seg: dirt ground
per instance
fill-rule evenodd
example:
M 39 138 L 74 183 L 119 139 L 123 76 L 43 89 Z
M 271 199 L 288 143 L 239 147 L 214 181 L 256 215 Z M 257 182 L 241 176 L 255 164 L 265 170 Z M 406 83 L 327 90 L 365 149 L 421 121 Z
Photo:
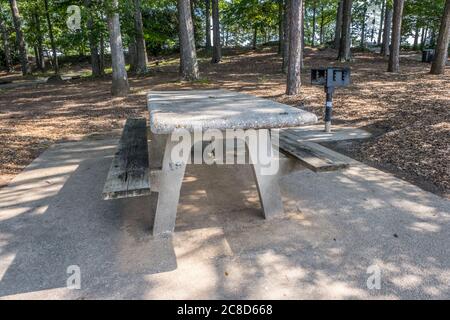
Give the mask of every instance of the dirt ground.
M 110 98 L 110 78 L 96 79 L 84 78 L 54 85 L 42 84 L 35 87 L 23 87 L 12 89 L 0 89 L 0 186 L 5 184 L 50 145 L 58 141 L 82 139 L 88 135 L 107 134 L 121 127 L 127 117 L 140 115 L 148 117 L 146 107 L 146 94 L 151 90 L 199 88 L 221 88 L 249 93 L 306 109 L 322 117 L 325 98 L 323 88 L 310 85 L 309 68 L 340 64 L 335 59 L 336 53 L 332 50 L 306 50 L 302 93 L 294 97 L 285 97 L 285 76 L 280 72 L 281 60 L 272 47 L 254 51 L 241 50 L 225 51 L 223 62 L 218 65 L 211 65 L 206 57 L 200 58 L 200 68 L 202 79 L 194 83 L 179 82 L 177 59 L 152 60 L 150 73 L 144 77 L 130 76 L 132 91 L 128 98 Z M 450 68 L 443 77 L 428 74 L 430 66 L 417 61 L 417 55 L 406 55 L 401 58 L 401 74 L 386 73 L 387 61 L 372 53 L 355 53 L 353 62 L 349 64 L 352 70 L 352 85 L 337 90 L 334 97 L 334 122 L 367 129 L 375 135 L 367 141 L 335 145 L 334 147 L 356 159 L 398 175 L 430 191 L 450 197 Z M 0 73 L 0 79 L 6 77 Z

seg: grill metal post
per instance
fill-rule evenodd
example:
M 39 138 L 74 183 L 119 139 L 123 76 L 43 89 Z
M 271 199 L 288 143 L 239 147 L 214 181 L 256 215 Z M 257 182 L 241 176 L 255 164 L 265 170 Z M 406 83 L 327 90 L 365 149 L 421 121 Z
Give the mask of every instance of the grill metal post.
M 326 96 L 325 115 L 324 119 L 325 123 L 325 132 L 330 133 L 331 131 L 332 110 L 332 105 L 333 87 L 326 87 L 325 92 L 326 90 Z

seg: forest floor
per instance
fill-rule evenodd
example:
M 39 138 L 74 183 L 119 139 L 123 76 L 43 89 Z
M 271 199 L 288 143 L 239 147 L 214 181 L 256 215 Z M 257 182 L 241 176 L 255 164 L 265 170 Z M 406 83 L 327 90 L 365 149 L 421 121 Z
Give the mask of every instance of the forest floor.
M 104 135 L 121 128 L 125 119 L 131 116 L 148 116 L 146 105 L 146 94 L 151 90 L 221 88 L 248 93 L 306 109 L 322 117 L 325 98 L 323 88 L 310 85 L 309 68 L 340 64 L 335 60 L 336 52 L 330 49 L 325 50 L 307 49 L 305 55 L 305 71 L 302 76 L 302 93 L 294 97 L 285 96 L 285 76 L 280 72 L 281 60 L 274 48 L 266 47 L 257 51 L 241 50 L 225 50 L 223 62 L 218 65 L 210 64 L 208 58 L 200 54 L 200 68 L 202 79 L 193 83 L 179 82 L 177 58 L 167 57 L 151 61 L 149 75 L 130 77 L 131 93 L 127 98 L 110 98 L 110 78 L 96 79 L 86 78 L 66 81 L 60 84 L 42 84 L 35 87 L 21 87 L 10 89 L 0 89 L 0 186 L 5 184 L 50 145 L 58 141 L 78 140 L 88 136 Z M 401 74 L 392 74 L 385 72 L 388 62 L 372 52 L 354 53 L 354 61 L 348 65 L 352 68 L 352 86 L 337 89 L 334 96 L 334 122 L 366 129 L 373 134 L 371 139 L 332 146 L 356 159 L 386 171 L 391 172 L 426 189 L 446 197 L 450 196 L 450 71 L 448 67 L 444 76 L 429 75 L 430 65 L 418 62 L 414 55 L 401 58 Z M 78 67 L 76 72 L 87 72 L 88 65 L 85 69 Z M 0 80 L 7 76 L 0 73 Z

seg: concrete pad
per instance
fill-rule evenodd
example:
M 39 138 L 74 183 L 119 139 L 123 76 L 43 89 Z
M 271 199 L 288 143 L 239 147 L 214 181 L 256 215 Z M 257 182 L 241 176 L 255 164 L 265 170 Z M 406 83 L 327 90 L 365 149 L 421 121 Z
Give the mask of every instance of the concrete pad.
M 295 135 L 298 139 L 297 141 L 325 142 L 359 139 L 365 139 L 370 137 L 372 135 L 370 133 L 362 129 L 350 127 L 342 126 L 332 125 L 332 132 L 328 133 L 324 131 L 324 124 L 318 124 L 312 125 L 305 126 L 286 129 L 280 129 L 280 132 L 286 130 Z
M 249 298 L 302 299 L 328 298 L 335 299 L 366 298 L 387 299 L 450 298 L 450 250 L 447 242 L 450 237 L 450 205 L 448 201 L 375 169 L 356 162 L 350 168 L 340 172 L 315 173 L 302 170 L 281 177 L 281 186 L 286 216 L 268 221 L 263 219 L 250 166 L 188 166 L 182 189 L 175 232 L 171 238 L 153 239 L 150 234 L 155 206 L 155 196 L 113 201 L 101 201 L 102 189 L 117 141 L 113 139 L 57 144 L 46 151 L 6 187 L 0 190 L 0 299 L 122 299 L 126 298 L 147 299 Z M 81 290 L 66 289 L 67 267 L 78 265 L 81 271 Z M 381 272 L 381 288 L 369 290 L 367 286 L 370 266 L 377 266 Z

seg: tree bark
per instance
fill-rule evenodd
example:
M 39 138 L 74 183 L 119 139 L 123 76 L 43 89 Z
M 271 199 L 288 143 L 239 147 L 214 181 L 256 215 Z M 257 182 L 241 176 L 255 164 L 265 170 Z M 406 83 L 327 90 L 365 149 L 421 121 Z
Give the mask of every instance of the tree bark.
M 197 32 L 195 22 L 196 22 L 195 7 L 195 0 L 190 0 L 191 20 L 192 18 L 193 28 L 194 42 L 197 46 Z
M 279 36 L 278 47 L 278 54 L 282 55 L 283 53 L 283 0 L 278 0 L 278 32 Z
M 302 47 L 302 41 L 301 34 L 302 36 L 303 13 L 303 0 L 291 0 L 291 4 L 290 8 L 291 14 L 290 24 L 289 51 L 289 58 L 286 93 L 288 95 L 295 95 L 299 93 L 301 84 L 301 69 Z
M 447 61 L 448 61 L 448 51 L 450 36 L 450 0 L 447 0 L 446 3 L 443 16 L 442 16 L 437 45 L 435 53 L 435 58 L 432 64 L 431 70 L 431 74 L 444 74 Z
M 92 74 L 94 77 L 98 77 L 102 75 L 100 60 L 100 57 L 98 45 L 92 30 L 90 30 L 89 35 L 90 57 L 91 55 L 91 66 Z M 89 24 L 89 19 L 88 21 L 88 26 Z
M 13 67 L 11 58 L 11 54 L 9 42 L 9 36 L 8 31 L 3 21 L 1 13 L 0 15 L 0 31 L 2 35 L 2 40 L 5 58 L 5 64 L 6 70 L 8 73 L 13 71 Z
M 196 80 L 199 78 L 198 64 L 197 59 L 196 52 L 194 35 L 193 30 L 193 25 L 190 7 L 190 0 L 178 0 L 179 22 L 179 32 L 181 55 L 181 75 L 183 80 L 191 81 Z
M 313 47 L 315 46 L 315 42 L 316 26 L 316 0 L 313 0 L 313 6 L 312 29 L 311 42 L 311 46 Z
M 305 68 L 304 67 L 304 62 L 305 44 L 305 23 L 306 7 L 305 0 L 303 0 L 302 3 L 302 8 L 301 6 L 302 14 L 301 33 L 301 40 L 302 44 L 301 53 L 301 69 Z
M 378 33 L 377 45 L 380 45 L 382 40 L 384 21 L 385 12 L 386 8 L 386 0 L 383 0 L 382 3 L 381 11 L 380 22 Z
M 219 0 L 211 0 L 212 5 L 212 9 L 213 31 L 213 51 L 211 63 L 219 63 L 221 60 L 221 41 L 220 32 L 219 11 Z
M 128 54 L 127 58 L 128 58 L 126 62 L 128 62 L 130 66 L 129 68 L 129 72 L 136 72 L 137 60 L 136 41 L 134 35 L 132 36 L 130 36 L 130 40 L 128 46 Z
M 43 39 L 41 31 L 40 24 L 39 14 L 35 11 L 33 14 L 33 20 L 35 25 L 36 31 L 36 39 L 37 43 L 36 44 L 37 64 L 37 68 L 42 71 L 45 69 L 45 60 L 43 52 Z
M 57 53 L 55 39 L 54 41 L 53 27 L 51 22 L 49 8 L 48 4 L 48 0 L 44 0 L 44 4 L 46 16 L 47 23 L 49 31 L 49 36 L 51 44 L 53 56 L 52 58 L 53 62 L 54 73 L 57 75 L 59 73 L 59 69 Z
M 416 51 L 418 50 L 418 43 L 420 34 L 420 30 L 418 20 L 416 20 L 415 26 L 414 35 L 413 50 Z
M 109 31 L 111 52 L 112 74 L 112 85 L 111 92 L 113 96 L 126 96 L 129 91 L 129 87 L 128 78 L 125 66 L 125 59 L 123 50 L 123 46 L 121 33 L 120 20 L 118 12 L 118 0 L 111 0 L 112 6 L 112 11 L 108 13 L 108 27 Z
M 283 29 L 284 36 L 283 45 L 283 52 L 282 71 L 283 73 L 287 73 L 287 69 L 289 58 L 289 48 L 290 38 L 289 34 L 290 26 L 290 4 L 291 0 L 285 0 L 284 7 Z
M 34 45 L 33 50 L 34 48 L 35 59 L 35 63 L 37 67 L 38 69 L 40 64 L 40 59 L 37 47 L 37 45 Z
M 336 19 L 335 34 L 334 45 L 336 49 L 339 49 L 341 36 L 342 29 L 343 15 L 343 0 L 340 0 L 338 6 Z
M 436 32 L 434 28 L 432 28 L 431 31 L 430 41 L 430 45 L 431 47 L 435 47 L 436 43 Z
M 255 50 L 257 49 L 257 34 L 258 36 L 257 32 L 257 30 L 258 32 L 257 27 L 255 23 L 254 27 L 253 40 L 252 49 Z
M 105 42 L 103 32 L 100 32 L 100 37 L 99 44 L 100 48 L 99 59 L 100 71 L 100 75 L 104 75 L 105 63 Z
M 392 32 L 392 37 L 391 35 L 392 41 L 390 51 L 389 61 L 388 66 L 388 72 L 395 72 L 395 73 L 399 72 L 400 67 L 399 64 L 399 59 L 401 40 L 401 29 L 403 12 L 404 4 L 404 0 L 394 0 L 394 12 Z
M 383 35 L 383 39 L 380 53 L 383 57 L 387 57 L 389 53 L 390 39 L 392 23 L 392 20 L 393 12 L 391 8 L 386 7 L 385 16 L 384 26 Z
M 341 43 L 340 41 L 338 60 L 342 62 L 349 61 L 351 60 L 351 18 L 352 4 L 352 0 L 343 0 L 343 19 L 341 35 Z
M 420 47 L 422 51 L 424 49 L 426 36 L 427 30 L 426 28 L 422 28 L 421 37 Z
M 14 24 L 16 35 L 16 39 L 17 45 L 19 49 L 19 53 L 20 57 L 22 74 L 27 75 L 31 73 L 29 66 L 26 46 L 22 31 L 22 19 L 20 15 L 16 0 L 10 0 L 10 5 Z
M 430 27 L 426 26 L 424 36 L 423 43 L 423 47 L 425 47 L 429 46 L 428 40 L 429 28 Z
M 206 50 L 210 51 L 209 50 L 211 49 L 211 0 L 205 0 L 205 20 L 206 18 L 205 24 L 206 28 L 205 33 L 206 38 L 205 45 Z
M 135 32 L 136 54 L 136 67 L 135 71 L 139 74 L 143 74 L 148 71 L 147 66 L 147 58 L 146 45 L 144 37 L 143 25 L 141 9 L 141 0 L 134 0 L 134 26 Z
M 227 29 L 226 28 L 225 33 L 224 46 L 227 47 L 228 47 L 229 41 L 229 30 Z
M 93 18 L 91 14 L 89 14 L 87 21 L 88 35 L 90 51 L 91 61 L 91 65 L 92 75 L 95 77 L 99 77 L 102 73 L 100 67 L 100 57 L 99 53 L 98 42 L 95 35 L 94 22 Z M 85 0 L 84 4 L 85 4 L 86 8 L 90 9 L 91 4 L 91 0 Z
M 320 27 L 320 32 L 319 36 L 320 44 L 322 45 L 324 42 L 324 12 L 324 8 L 322 4 L 321 9 Z
M 361 33 L 361 37 L 360 46 L 361 48 L 365 48 L 366 34 L 366 22 L 365 24 L 367 13 L 367 3 L 368 2 L 364 1 L 363 6 L 363 16 Z

